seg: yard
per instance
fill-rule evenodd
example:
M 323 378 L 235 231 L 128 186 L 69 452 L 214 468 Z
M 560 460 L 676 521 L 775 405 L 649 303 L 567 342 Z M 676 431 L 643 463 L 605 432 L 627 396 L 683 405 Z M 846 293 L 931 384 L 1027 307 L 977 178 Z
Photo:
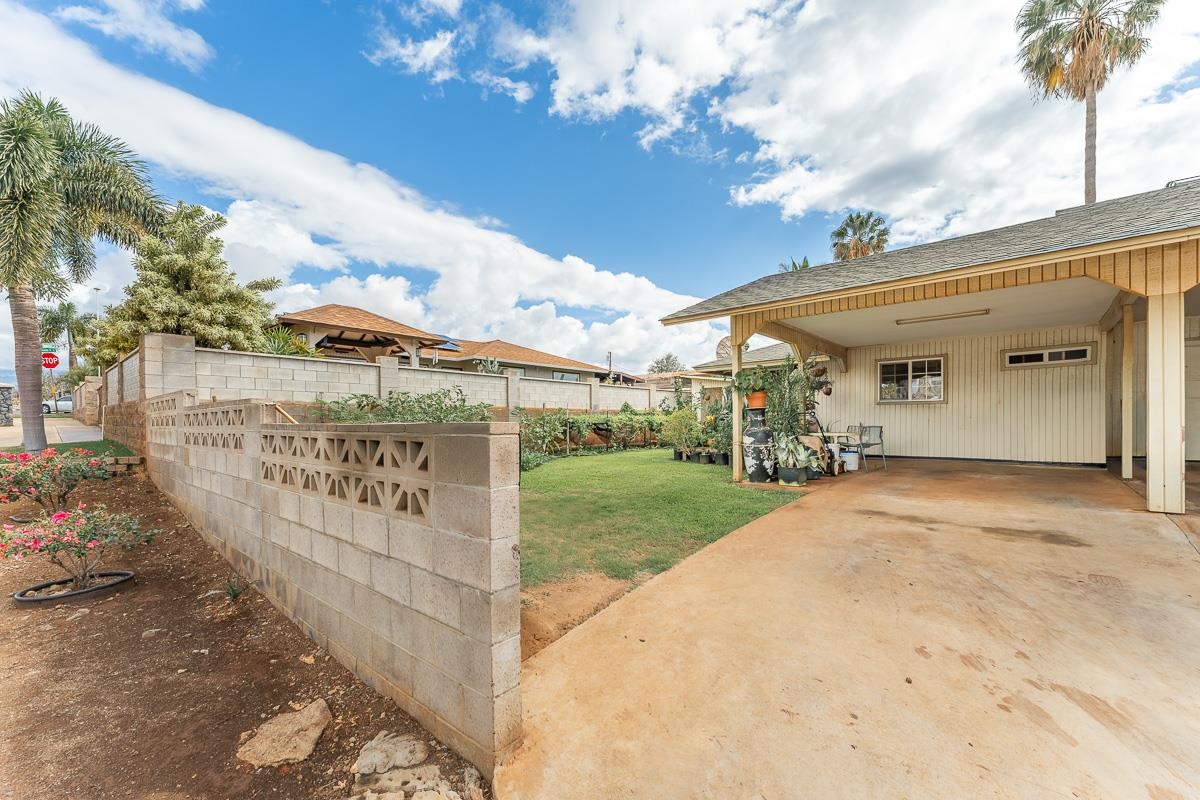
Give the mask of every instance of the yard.
M 738 486 L 731 483 L 730 468 L 673 461 L 669 450 L 641 449 L 618 453 L 557 459 L 521 476 L 521 562 L 523 597 L 523 653 L 526 658 L 645 579 L 666 570 L 704 546 L 772 510 L 797 498 L 798 493 Z

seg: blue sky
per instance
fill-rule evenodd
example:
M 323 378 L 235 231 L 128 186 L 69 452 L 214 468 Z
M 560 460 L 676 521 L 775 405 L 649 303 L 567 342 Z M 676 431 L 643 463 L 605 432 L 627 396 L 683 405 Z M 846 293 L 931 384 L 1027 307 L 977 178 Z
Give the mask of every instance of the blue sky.
M 826 260 L 829 230 L 848 208 L 875 208 L 891 219 L 897 246 L 1027 219 L 1079 202 L 1081 109 L 1068 103 L 1034 103 L 1012 63 L 1016 40 L 1010 24 L 1019 2 L 991 0 L 966 7 L 948 0 L 864 0 L 849 9 L 826 0 L 699 0 L 686 4 L 640 0 L 555 0 L 501 4 L 454 0 L 77 0 L 66 2 L 0 0 L 0 94 L 30 88 L 58 96 L 77 114 L 123 137 L 147 157 L 164 195 L 210 206 L 229 216 L 227 258 L 244 278 L 278 274 L 290 285 L 275 297 L 282 310 L 329 302 L 354 303 L 419 326 L 465 337 L 496 336 L 598 362 L 611 350 L 618 365 L 634 370 L 668 349 L 692 363 L 710 357 L 722 327 L 706 324 L 664 330 L 655 320 L 683 305 L 757 277 L 791 256 Z M 1148 58 L 1112 82 L 1101 98 L 1100 195 L 1138 192 L 1200 170 L 1186 131 L 1200 115 L 1200 8 L 1186 0 L 1169 0 Z M 112 301 L 131 274 L 126 253 L 107 253 L 94 281 Z M 948 23 L 972 34 L 947 41 L 937 33 Z

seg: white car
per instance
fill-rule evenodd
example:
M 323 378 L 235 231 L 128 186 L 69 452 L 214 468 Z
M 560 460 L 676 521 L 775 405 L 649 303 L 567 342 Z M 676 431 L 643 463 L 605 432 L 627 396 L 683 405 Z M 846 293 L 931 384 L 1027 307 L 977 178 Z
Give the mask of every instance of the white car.
M 69 394 L 65 394 L 53 399 L 42 402 L 42 412 L 46 414 L 58 412 L 65 413 L 71 413 L 73 410 L 73 397 Z

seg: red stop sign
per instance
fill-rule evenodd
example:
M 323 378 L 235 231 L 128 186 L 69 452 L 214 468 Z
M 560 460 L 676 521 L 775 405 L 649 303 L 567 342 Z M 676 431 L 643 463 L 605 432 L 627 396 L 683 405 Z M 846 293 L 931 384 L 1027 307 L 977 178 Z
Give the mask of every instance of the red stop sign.
M 59 366 L 60 360 L 57 354 L 50 352 L 46 352 L 42 354 L 42 364 L 45 369 L 53 369 Z

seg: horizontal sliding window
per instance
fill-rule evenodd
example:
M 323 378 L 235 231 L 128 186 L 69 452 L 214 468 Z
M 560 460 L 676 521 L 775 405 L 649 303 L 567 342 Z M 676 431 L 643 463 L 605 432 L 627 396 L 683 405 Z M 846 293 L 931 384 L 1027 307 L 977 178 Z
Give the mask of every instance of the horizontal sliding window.
M 1047 366 L 1061 366 L 1088 363 L 1092 362 L 1094 349 L 1092 343 L 1082 345 L 1072 345 L 1039 349 L 1004 351 L 1004 367 L 1009 368 L 1017 368 Z
M 942 357 L 905 360 L 881 361 L 878 365 L 879 394 L 877 399 L 881 402 L 939 402 L 944 400 L 944 361 Z

